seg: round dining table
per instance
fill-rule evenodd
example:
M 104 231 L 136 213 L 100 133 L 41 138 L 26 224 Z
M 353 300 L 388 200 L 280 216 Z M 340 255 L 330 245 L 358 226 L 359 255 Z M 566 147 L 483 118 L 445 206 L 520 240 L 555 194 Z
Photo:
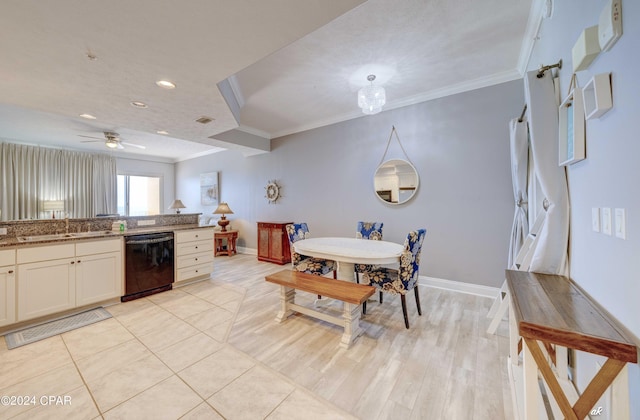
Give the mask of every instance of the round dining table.
M 296 253 L 317 258 L 327 259 L 336 261 L 338 266 L 337 275 L 339 279 L 355 282 L 354 264 L 367 264 L 378 265 L 398 263 L 404 247 L 396 243 L 385 241 L 340 237 L 319 237 L 300 240 L 292 244 Z

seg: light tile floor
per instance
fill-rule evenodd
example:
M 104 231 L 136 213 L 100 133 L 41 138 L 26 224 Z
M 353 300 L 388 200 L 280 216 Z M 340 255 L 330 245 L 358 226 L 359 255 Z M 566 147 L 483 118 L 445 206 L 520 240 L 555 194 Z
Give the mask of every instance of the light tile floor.
M 145 298 L 108 307 L 113 318 L 12 350 L 7 350 L 4 339 L 0 339 L 0 396 L 14 396 L 16 405 L 0 404 L 0 419 L 16 418 L 43 419 L 62 418 L 66 420 L 103 418 L 110 419 L 345 419 L 353 417 L 277 372 L 226 343 L 230 328 L 245 294 L 242 288 L 209 280 Z M 50 396 L 63 398 L 50 400 Z

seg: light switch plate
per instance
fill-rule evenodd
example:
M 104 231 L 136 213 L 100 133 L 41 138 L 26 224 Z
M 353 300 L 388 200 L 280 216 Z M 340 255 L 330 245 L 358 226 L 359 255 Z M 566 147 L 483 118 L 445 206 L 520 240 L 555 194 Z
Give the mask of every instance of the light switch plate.
M 624 208 L 616 208 L 614 212 L 615 228 L 615 236 L 622 239 L 626 239 L 626 212 Z
M 611 208 L 606 208 L 606 207 L 601 209 L 601 223 L 602 233 L 608 235 L 612 235 L 612 219 Z
M 600 232 L 600 208 L 592 208 L 592 230 L 595 232 Z

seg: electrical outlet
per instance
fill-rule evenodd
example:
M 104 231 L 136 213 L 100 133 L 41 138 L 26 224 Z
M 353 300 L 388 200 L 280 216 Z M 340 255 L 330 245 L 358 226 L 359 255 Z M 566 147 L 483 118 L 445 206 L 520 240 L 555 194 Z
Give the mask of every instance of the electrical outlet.
M 0 235 L 7 235 L 7 228 L 0 228 Z
M 150 219 L 146 220 L 139 220 L 137 224 L 139 225 L 137 226 L 144 226 L 155 225 L 156 223 L 157 222 L 153 219 Z
M 592 208 L 592 230 L 595 232 L 600 232 L 600 208 Z
M 626 212 L 624 208 L 617 208 L 614 210 L 615 230 L 615 236 L 622 239 L 626 239 Z
M 601 223 L 602 233 L 603 233 L 607 235 L 612 235 L 612 219 L 611 208 L 606 208 L 606 207 L 601 209 L 601 215 L 602 219 Z

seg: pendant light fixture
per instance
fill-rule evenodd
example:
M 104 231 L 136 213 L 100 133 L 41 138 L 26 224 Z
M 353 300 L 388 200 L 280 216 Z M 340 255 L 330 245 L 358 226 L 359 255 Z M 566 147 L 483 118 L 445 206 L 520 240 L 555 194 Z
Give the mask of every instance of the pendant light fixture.
M 358 105 L 362 110 L 364 114 L 372 115 L 380 112 L 386 101 L 385 89 L 380 86 L 374 86 L 373 83 L 376 77 L 375 75 L 368 75 L 367 79 L 371 84 L 362 88 L 358 92 Z

